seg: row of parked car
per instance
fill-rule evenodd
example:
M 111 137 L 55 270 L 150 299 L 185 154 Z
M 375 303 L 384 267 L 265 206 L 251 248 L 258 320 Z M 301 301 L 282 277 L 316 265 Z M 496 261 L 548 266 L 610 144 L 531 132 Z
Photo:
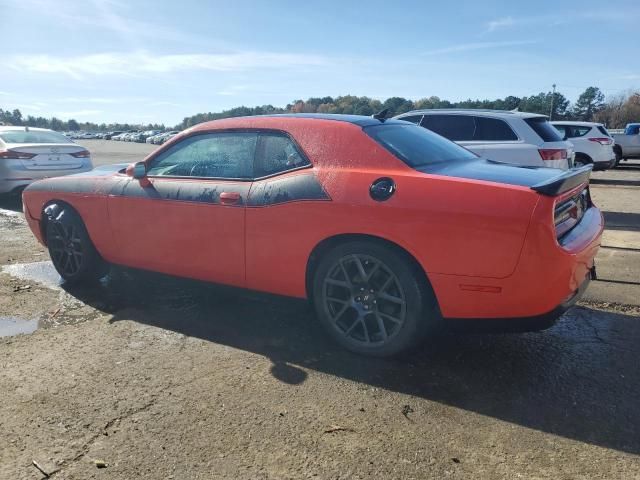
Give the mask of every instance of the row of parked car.
M 616 143 L 616 138 L 609 133 L 603 124 L 588 122 L 558 121 L 551 122 L 543 115 L 513 111 L 446 109 L 430 109 L 409 112 L 399 115 L 395 118 L 415 123 L 451 140 L 484 157 L 494 161 L 534 166 L 542 166 L 566 169 L 574 166 L 593 165 L 594 170 L 604 170 L 617 166 L 620 160 L 640 155 L 640 151 L 636 152 L 631 148 L 624 149 Z M 636 143 L 640 140 L 640 136 L 636 135 Z M 634 142 L 625 140 L 625 145 Z
M 106 135 L 101 138 L 108 140 L 122 141 L 129 142 L 146 143 L 160 145 L 179 133 L 179 131 L 169 131 L 167 132 L 155 130 L 150 130 L 148 131 L 113 132 L 111 135 Z
M 95 132 L 64 132 L 64 135 L 72 139 L 99 139 L 145 143 L 160 145 L 179 133 L 179 131 L 167 131 L 153 130 L 143 131 L 131 130 L 129 131 L 116 131 L 93 133 Z

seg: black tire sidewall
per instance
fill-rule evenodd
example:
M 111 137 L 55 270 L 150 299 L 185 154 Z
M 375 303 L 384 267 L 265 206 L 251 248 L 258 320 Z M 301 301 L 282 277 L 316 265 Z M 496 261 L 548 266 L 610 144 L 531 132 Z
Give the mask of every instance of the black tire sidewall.
M 328 252 L 321 258 L 313 278 L 312 290 L 313 304 L 318 318 L 324 329 L 343 347 L 355 353 L 381 357 L 392 356 L 412 349 L 422 341 L 430 330 L 437 324 L 437 308 L 435 308 L 435 298 L 409 259 L 397 250 L 380 243 L 364 241 L 350 241 L 334 248 Z M 386 265 L 397 277 L 404 291 L 406 306 L 406 313 L 405 322 L 400 332 L 390 341 L 384 345 L 369 347 L 355 343 L 346 338 L 334 327 L 325 310 L 322 291 L 323 287 L 323 280 L 338 260 L 351 254 L 360 254 L 374 257 Z
M 58 210 L 54 209 L 52 214 L 48 214 L 46 229 L 46 236 L 49 253 L 56 270 L 65 281 L 71 284 L 78 283 L 84 281 L 95 280 L 101 277 L 104 272 L 102 261 L 91 240 L 84 224 L 79 214 L 71 208 L 67 206 L 61 205 Z M 61 270 L 53 259 L 52 251 L 50 247 L 50 236 L 52 233 L 54 222 L 59 222 L 65 226 L 73 225 L 77 229 L 77 233 L 80 239 L 83 251 L 83 260 L 79 270 L 75 274 L 70 275 Z

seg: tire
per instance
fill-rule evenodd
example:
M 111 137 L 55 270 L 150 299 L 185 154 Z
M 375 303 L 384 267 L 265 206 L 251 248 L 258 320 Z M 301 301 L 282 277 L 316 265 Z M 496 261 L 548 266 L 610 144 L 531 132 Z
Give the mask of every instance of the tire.
M 430 332 L 435 331 L 440 325 L 440 316 L 435 296 L 423 275 L 406 254 L 381 243 L 366 241 L 352 241 L 340 245 L 327 252 L 320 260 L 313 278 L 312 290 L 313 302 L 317 317 L 327 332 L 343 347 L 358 354 L 381 357 L 393 356 L 410 350 L 420 344 Z
M 592 162 L 589 158 L 583 155 L 577 155 L 575 156 L 574 165 L 576 167 L 580 167 L 591 164 Z
M 85 226 L 79 214 L 69 206 L 62 204 L 52 204 L 45 208 L 44 213 L 47 219 L 45 230 L 46 242 L 53 265 L 62 278 L 69 284 L 76 284 L 82 282 L 93 282 L 104 276 L 107 272 L 107 265 L 97 252 L 89 236 Z
M 615 155 L 615 162 L 612 168 L 616 168 L 619 164 L 622 159 L 622 154 L 620 150 L 619 149 L 615 149 L 614 151 Z

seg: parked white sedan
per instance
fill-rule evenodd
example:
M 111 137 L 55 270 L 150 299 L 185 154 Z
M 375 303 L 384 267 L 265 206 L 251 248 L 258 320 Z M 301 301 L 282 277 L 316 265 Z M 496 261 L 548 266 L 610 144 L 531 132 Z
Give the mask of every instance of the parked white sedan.
M 578 166 L 583 165 L 592 164 L 594 170 L 604 170 L 615 166 L 616 160 L 613 146 L 614 140 L 606 129 L 603 124 L 590 122 L 568 121 L 555 121 L 551 122 L 564 138 L 569 141 L 574 145 L 575 155 L 575 164 Z
M 47 129 L 13 126 L 0 126 L 0 194 L 16 193 L 29 184 L 39 179 L 88 171 L 93 169 L 89 151 L 73 142 L 67 137 L 57 132 Z

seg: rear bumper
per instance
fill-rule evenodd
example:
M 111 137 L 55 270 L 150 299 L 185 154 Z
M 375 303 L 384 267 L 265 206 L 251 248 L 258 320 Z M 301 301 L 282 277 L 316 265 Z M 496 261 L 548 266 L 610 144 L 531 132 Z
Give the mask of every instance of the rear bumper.
M 593 170 L 595 171 L 602 170 L 606 170 L 614 167 L 616 162 L 615 156 L 614 158 L 606 161 L 598 161 L 593 163 Z
M 503 318 L 483 318 L 479 319 L 459 318 L 445 318 L 446 325 L 453 328 L 468 331 L 487 332 L 516 333 L 538 331 L 552 327 L 563 314 L 577 303 L 583 295 L 589 285 L 591 280 L 596 278 L 595 265 L 589 272 L 578 288 L 570 296 L 557 306 L 548 312 L 538 315 L 525 317 Z
M 466 277 L 455 275 L 428 274 L 444 318 L 461 320 L 461 319 L 493 322 L 497 319 L 508 321 L 540 323 L 539 318 L 557 318 L 571 303 L 576 301 L 586 286 L 585 281 L 594 267 L 594 260 L 600 244 L 604 223 L 601 213 L 596 207 L 591 207 L 577 226 L 559 242 L 556 238 L 555 231 L 547 215 L 552 209 L 548 204 L 545 208 L 536 211 L 523 246 L 519 262 L 512 274 L 504 278 Z M 553 204 L 553 197 L 543 197 L 541 201 Z
M 34 170 L 25 168 L 21 161 L 17 161 L 11 160 L 0 163 L 0 194 L 4 194 L 13 192 L 17 192 L 35 181 L 47 178 L 69 175 L 91 171 L 93 167 L 90 159 L 85 159 L 80 167 L 68 169 Z

